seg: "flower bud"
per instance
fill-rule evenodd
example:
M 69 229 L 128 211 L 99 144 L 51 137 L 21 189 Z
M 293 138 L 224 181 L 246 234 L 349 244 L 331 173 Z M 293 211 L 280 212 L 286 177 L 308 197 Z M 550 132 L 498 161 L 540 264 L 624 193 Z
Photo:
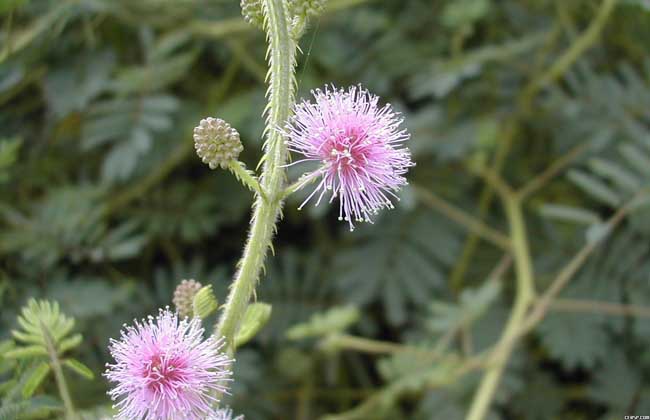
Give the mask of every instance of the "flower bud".
M 181 317 L 191 317 L 193 314 L 193 301 L 195 296 L 202 287 L 201 283 L 191 279 L 189 280 L 184 280 L 175 288 L 173 299 L 173 303 Z
M 327 0 L 289 0 L 289 8 L 294 15 L 299 16 L 313 17 L 322 14 Z
M 263 30 L 264 26 L 264 17 L 262 7 L 261 0 L 241 0 L 240 4 L 242 10 L 242 14 L 246 22 L 258 28 Z
M 211 169 L 216 169 L 218 165 L 225 169 L 231 160 L 237 160 L 240 153 L 243 149 L 239 134 L 236 129 L 232 128 L 228 123 L 221 119 L 209 117 L 201 120 L 199 125 L 194 128 L 193 136 L 197 153 L 204 163 L 208 164 Z

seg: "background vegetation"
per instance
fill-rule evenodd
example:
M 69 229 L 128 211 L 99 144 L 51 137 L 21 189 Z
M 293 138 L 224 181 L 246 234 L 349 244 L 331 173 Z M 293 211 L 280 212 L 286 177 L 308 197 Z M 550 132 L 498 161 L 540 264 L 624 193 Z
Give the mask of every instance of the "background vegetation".
M 397 419 L 461 419 L 467 411 L 485 367 L 472 363 L 500 338 L 516 295 L 515 274 L 523 255 L 511 252 L 511 244 L 529 242 L 538 319 L 510 356 L 489 419 L 620 419 L 625 414 L 650 415 L 650 322 L 650 205 L 626 205 L 650 188 L 650 4 L 645 0 L 420 0 L 398 1 L 332 0 L 302 39 L 297 77 L 300 98 L 327 82 L 343 86 L 361 83 L 404 113 L 416 164 L 398 208 L 351 233 L 325 205 L 298 212 L 299 195 L 289 200 L 257 299 L 274 305 L 271 319 L 256 338 L 238 351 L 230 405 L 249 419 Z M 101 419 L 110 408 L 101 376 L 109 337 L 117 337 L 122 324 L 170 303 L 175 284 L 188 277 L 212 285 L 221 303 L 244 242 L 252 195 L 225 172 L 211 171 L 193 154 L 191 130 L 205 115 L 224 118 L 240 131 L 246 148 L 241 158 L 253 168 L 260 156 L 266 68 L 264 34 L 245 23 L 235 0 L 0 0 L 0 307 L 0 419 L 60 417 L 62 403 L 56 385 L 60 372 L 42 358 L 52 351 L 60 355 L 73 402 L 87 419 Z M 33 305 L 19 327 L 16 317 L 31 296 L 57 301 L 73 327 L 47 308 L 56 345 L 33 334 Z M 502 180 L 523 189 L 524 238 L 509 234 L 519 231 L 499 199 Z M 24 328 L 23 343 L 9 331 Z

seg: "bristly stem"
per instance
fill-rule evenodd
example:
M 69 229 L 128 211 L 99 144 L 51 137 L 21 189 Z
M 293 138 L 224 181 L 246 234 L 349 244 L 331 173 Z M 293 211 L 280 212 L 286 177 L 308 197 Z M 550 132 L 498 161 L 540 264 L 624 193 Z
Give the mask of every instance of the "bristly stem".
M 257 193 L 262 197 L 264 201 L 268 201 L 268 197 L 264 189 L 260 184 L 258 180 L 252 172 L 246 169 L 245 165 L 241 162 L 233 160 L 228 163 L 228 168 L 235 176 L 239 180 L 250 190 Z
M 282 200 L 306 186 L 315 181 L 321 175 L 321 171 L 316 171 L 308 175 L 301 176 L 298 180 L 293 183 L 285 188 L 284 190 L 278 198 Z
M 270 200 L 264 200 L 259 194 L 254 205 L 250 232 L 238 270 L 216 330 L 217 335 L 224 337 L 229 354 L 235 353 L 234 340 L 263 266 L 267 251 L 272 245 L 272 239 L 282 207 L 282 200 L 276 199 L 283 191 L 285 180 L 285 165 L 287 158 L 287 151 L 282 134 L 278 127 L 283 127 L 289 116 L 294 99 L 295 79 L 296 42 L 291 38 L 287 8 L 285 0 L 264 0 L 265 28 L 269 45 L 268 57 L 269 63 L 269 74 L 268 103 L 266 109 L 266 138 L 261 179 L 261 185 Z

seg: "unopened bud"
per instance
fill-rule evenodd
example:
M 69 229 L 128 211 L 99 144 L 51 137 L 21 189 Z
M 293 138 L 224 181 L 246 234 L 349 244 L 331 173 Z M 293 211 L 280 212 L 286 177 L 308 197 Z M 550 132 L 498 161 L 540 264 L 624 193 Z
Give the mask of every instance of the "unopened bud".
M 293 14 L 297 16 L 314 17 L 320 15 L 323 11 L 325 7 L 327 0 L 289 0 L 289 8 Z
M 221 119 L 209 117 L 201 120 L 198 126 L 194 128 L 193 136 L 197 153 L 204 163 L 208 164 L 211 169 L 215 169 L 219 166 L 224 169 L 227 167 L 230 161 L 238 159 L 239 155 L 243 149 L 239 134 L 236 129 L 232 128 L 228 123 Z
M 240 4 L 242 10 L 242 14 L 246 22 L 258 28 L 263 30 L 264 26 L 264 17 L 262 7 L 261 0 L 241 0 Z
M 189 280 L 183 280 L 175 289 L 173 298 L 173 302 L 178 312 L 181 317 L 193 317 L 193 301 L 195 296 L 202 287 L 201 283 L 191 279 Z

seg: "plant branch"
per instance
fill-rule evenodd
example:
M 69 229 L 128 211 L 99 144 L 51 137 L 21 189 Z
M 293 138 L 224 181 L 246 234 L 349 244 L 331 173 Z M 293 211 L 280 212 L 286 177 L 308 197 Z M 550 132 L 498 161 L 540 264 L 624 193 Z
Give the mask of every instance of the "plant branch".
M 286 199 L 287 197 L 313 182 L 321 175 L 320 171 L 316 171 L 306 176 L 301 176 L 297 181 L 286 187 L 282 193 L 279 197 L 280 201 Z
M 595 17 L 587 28 L 571 45 L 553 64 L 549 69 L 528 86 L 524 97 L 532 99 L 545 87 L 559 80 L 578 59 L 582 55 L 597 42 L 600 35 L 609 17 L 617 4 L 618 0 L 603 0 Z
M 637 305 L 625 304 L 620 304 L 593 300 L 571 299 L 557 299 L 550 304 L 550 310 L 566 312 L 588 312 L 599 313 L 616 316 L 631 317 L 650 317 L 650 307 Z
M 250 190 L 256 193 L 261 196 L 264 201 L 268 201 L 268 197 L 263 188 L 260 184 L 258 180 L 252 172 L 246 169 L 243 163 L 235 160 L 231 160 L 228 164 L 228 168 L 233 174 L 239 180 Z
M 509 250 L 511 245 L 508 237 L 502 233 L 484 224 L 481 220 L 474 217 L 457 207 L 440 198 L 433 193 L 426 189 L 416 185 L 411 185 L 420 199 L 431 208 L 436 210 L 465 228 L 469 231 L 481 237 L 487 241 L 505 250 Z
M 530 181 L 519 190 L 519 195 L 524 199 L 535 193 L 563 171 L 589 148 L 587 144 L 583 143 L 576 146 L 558 159 L 549 167 Z
M 50 358 L 52 368 L 60 395 L 64 405 L 65 415 L 66 420 L 76 420 L 76 416 L 74 407 L 60 361 L 51 335 L 45 326 L 46 325 L 41 324 L 41 328 L 45 342 L 48 354 Z
M 609 235 L 604 235 L 598 239 L 588 242 L 569 262 L 558 274 L 546 291 L 538 300 L 522 326 L 519 335 L 525 334 L 537 325 L 543 318 L 554 300 L 597 248 Z M 606 223 L 608 233 L 612 231 L 615 227 L 623 221 L 629 210 L 644 194 L 640 193 L 617 211 Z
M 503 125 L 500 144 L 491 165 L 492 173 L 500 173 L 513 142 L 519 130 L 520 120 L 528 114 L 533 100 L 540 91 L 549 84 L 561 78 L 570 68 L 598 39 L 599 35 L 618 0 L 603 0 L 596 17 L 585 32 L 575 39 L 563 55 L 546 71 L 539 76 L 532 79 L 523 90 L 517 101 L 518 106 L 512 117 Z M 460 258 L 452 273 L 450 281 L 453 287 L 458 290 L 462 284 L 463 278 L 477 246 L 477 237 L 474 233 L 467 239 Z M 489 184 L 482 192 L 479 203 L 479 213 L 481 217 L 487 213 L 493 198 L 493 190 Z M 555 39 L 557 31 L 550 31 L 549 40 Z
M 428 352 L 425 350 L 397 343 L 376 340 L 344 334 L 336 334 L 325 338 L 323 345 L 327 348 L 332 348 L 352 350 L 364 353 L 383 355 L 386 354 L 391 354 L 408 351 L 419 352 Z
M 516 195 L 514 191 L 504 180 L 498 172 L 488 167 L 468 166 L 469 171 L 476 175 L 482 177 L 485 182 L 495 191 L 500 195 L 502 199 L 506 202 Z
M 281 132 L 273 127 L 282 127 L 289 117 L 294 98 L 296 45 L 289 32 L 289 22 L 285 0 L 264 0 L 263 5 L 265 17 L 265 24 L 269 46 L 268 58 L 269 62 L 269 79 L 265 152 L 262 159 L 263 165 L 261 183 L 269 198 L 268 202 L 258 195 L 254 206 L 250 232 L 236 276 L 230 288 L 230 292 L 216 329 L 217 336 L 224 336 L 227 351 L 231 354 L 235 352 L 234 341 L 250 299 L 254 292 L 268 250 L 272 245 L 272 238 L 276 228 L 276 223 L 282 208 L 282 201 L 274 199 L 281 194 L 285 180 L 285 165 L 287 157 L 287 152 Z
M 493 399 L 501 377 L 516 343 L 516 336 L 525 317 L 530 304 L 534 298 L 534 277 L 525 223 L 520 199 L 515 195 L 505 196 L 504 202 L 508 219 L 510 225 L 516 274 L 516 291 L 515 302 L 506 327 L 499 341 L 495 346 L 490 356 L 489 365 L 476 393 L 467 416 L 467 420 L 481 420 L 485 418 Z

